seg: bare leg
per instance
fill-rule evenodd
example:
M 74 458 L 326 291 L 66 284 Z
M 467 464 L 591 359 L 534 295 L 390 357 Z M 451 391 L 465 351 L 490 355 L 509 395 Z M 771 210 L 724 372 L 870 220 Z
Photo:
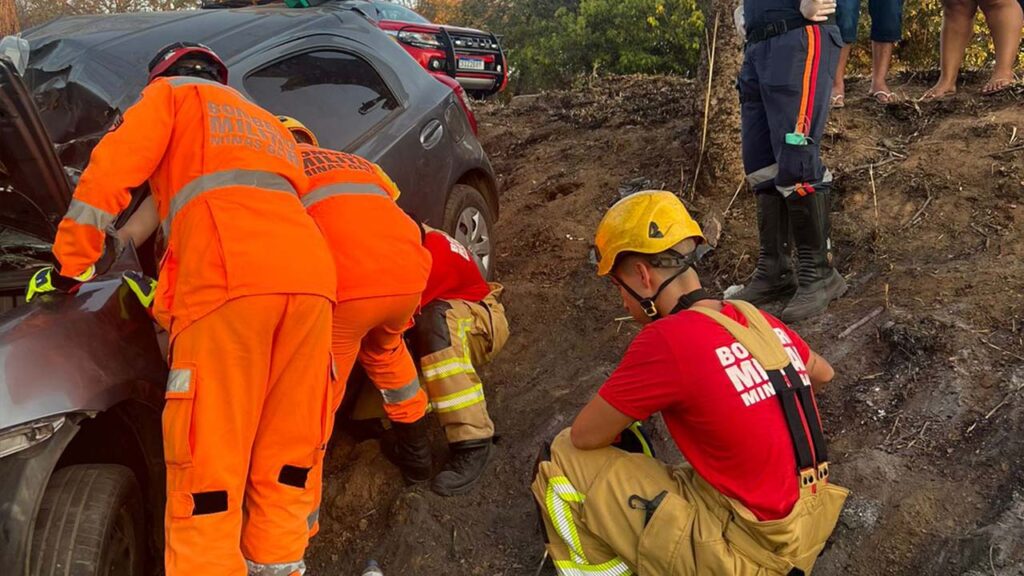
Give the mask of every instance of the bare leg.
M 832 89 L 832 105 L 835 107 L 841 107 L 845 105 L 845 72 L 853 44 L 846 44 L 841 49 Z
M 973 17 L 977 10 L 977 0 L 943 0 L 943 21 L 940 39 L 941 48 L 940 67 L 940 77 L 937 83 L 925 93 L 925 98 L 939 98 L 955 92 L 958 74 L 964 58 L 966 49 L 973 31 Z
M 893 96 L 885 96 L 892 93 L 886 81 L 890 67 L 894 43 L 872 41 L 872 73 L 871 94 L 877 94 L 876 99 L 883 103 L 887 103 L 892 101 Z
M 1024 21 L 1020 3 L 1016 0 L 980 0 L 979 5 L 983 12 L 991 33 L 995 49 L 996 62 L 991 76 L 982 93 L 991 93 L 1002 90 L 1014 82 L 1014 73 L 1013 68 L 1016 62 L 1021 40 L 1021 32 Z

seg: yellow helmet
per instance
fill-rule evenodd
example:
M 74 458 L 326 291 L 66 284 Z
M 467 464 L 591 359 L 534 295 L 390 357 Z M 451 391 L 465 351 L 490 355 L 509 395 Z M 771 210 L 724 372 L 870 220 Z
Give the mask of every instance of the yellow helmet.
M 609 274 L 620 254 L 627 252 L 647 254 L 658 254 L 691 237 L 700 244 L 706 241 L 698 224 L 691 216 L 679 198 L 673 192 L 649 190 L 635 193 L 620 200 L 609 209 L 598 226 L 595 239 L 595 248 L 598 261 L 598 277 Z
M 299 138 L 300 136 L 306 139 L 314 146 L 319 146 L 318 141 L 313 132 L 302 123 L 296 119 L 288 116 L 281 115 L 276 118 L 292 133 L 298 142 L 303 143 Z

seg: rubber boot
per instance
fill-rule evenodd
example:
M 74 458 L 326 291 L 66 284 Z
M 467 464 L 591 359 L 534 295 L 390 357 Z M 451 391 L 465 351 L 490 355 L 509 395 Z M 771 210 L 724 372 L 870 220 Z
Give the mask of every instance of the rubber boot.
M 823 187 L 806 196 L 792 195 L 787 201 L 799 268 L 798 275 L 799 288 L 781 314 L 783 322 L 796 322 L 816 315 L 824 311 L 832 301 L 843 295 L 847 289 L 845 280 L 833 267 L 831 250 L 829 205 L 831 190 Z
M 432 459 L 425 416 L 412 423 L 392 422 L 394 435 L 390 438 L 386 437 L 382 442 L 382 450 L 385 456 L 394 464 L 398 466 L 406 483 L 410 485 L 424 483 L 430 480 L 432 469 Z
M 797 281 L 792 269 L 790 257 L 789 228 L 790 221 L 785 198 L 775 190 L 767 190 L 756 193 L 760 249 L 756 269 L 753 277 L 747 285 L 731 298 L 749 302 L 755 305 L 761 305 L 772 301 L 785 299 L 793 295 L 797 288 Z
M 454 443 L 450 445 L 451 457 L 443 469 L 433 480 L 432 488 L 435 493 L 444 496 L 449 496 L 461 494 L 470 491 L 481 477 L 486 468 L 493 450 L 493 440 L 489 438 L 481 440 L 473 440 Z

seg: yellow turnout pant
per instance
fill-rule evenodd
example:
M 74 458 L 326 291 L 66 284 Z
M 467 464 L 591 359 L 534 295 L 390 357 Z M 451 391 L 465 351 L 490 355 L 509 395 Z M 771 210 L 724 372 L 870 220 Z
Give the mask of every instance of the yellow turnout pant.
M 848 490 L 825 482 L 815 482 L 801 489 L 801 496 L 788 517 L 760 523 L 745 506 L 718 493 L 687 465 L 673 468 L 645 455 L 628 453 L 613 447 L 587 451 L 574 448 L 567 428 L 552 441 L 550 461 L 541 461 L 531 489 L 539 505 L 547 532 L 548 548 L 560 576 L 615 576 L 637 574 L 644 576 L 762 576 L 808 573 L 835 525 Z

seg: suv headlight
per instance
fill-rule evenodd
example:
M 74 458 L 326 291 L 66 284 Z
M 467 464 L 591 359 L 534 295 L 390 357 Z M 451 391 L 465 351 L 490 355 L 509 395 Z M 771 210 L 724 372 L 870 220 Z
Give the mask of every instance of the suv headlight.
M 421 48 L 441 48 L 444 46 L 435 34 L 424 32 L 404 31 L 400 31 L 397 36 L 399 41 Z
M 64 416 L 56 416 L 38 420 L 8 429 L 0 432 L 0 459 L 27 449 L 49 439 L 62 427 L 66 420 Z

